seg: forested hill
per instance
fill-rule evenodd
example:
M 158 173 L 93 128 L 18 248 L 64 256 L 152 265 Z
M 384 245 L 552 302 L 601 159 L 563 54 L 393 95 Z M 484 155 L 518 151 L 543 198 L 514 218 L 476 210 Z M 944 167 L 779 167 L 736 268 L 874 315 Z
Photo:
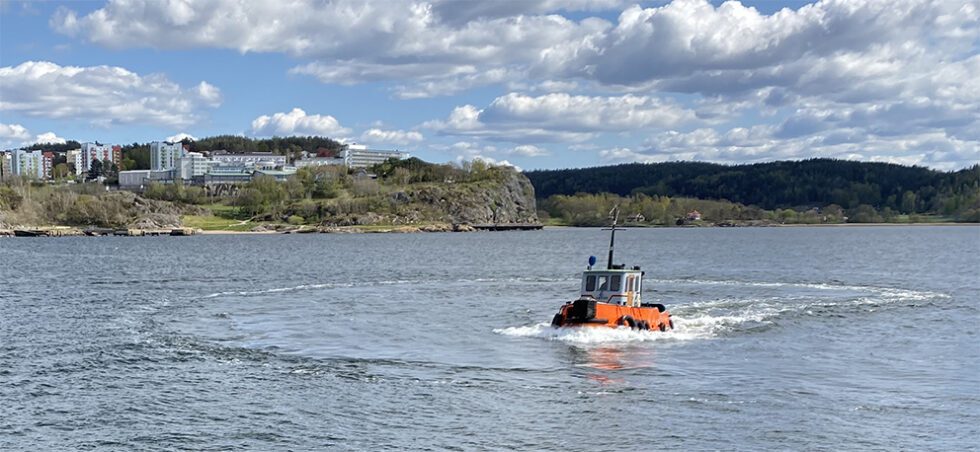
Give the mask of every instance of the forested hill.
M 648 164 L 634 164 L 578 169 L 532 171 L 525 173 L 534 186 L 538 197 L 542 199 L 558 194 L 571 195 L 578 193 L 612 193 L 625 196 L 639 193 L 662 196 L 725 200 L 766 209 L 827 206 L 834 203 L 847 209 L 865 205 L 909 213 L 941 213 L 977 203 L 980 196 L 980 165 L 950 173 L 923 168 L 884 163 L 873 163 L 823 159 L 784 161 L 735 166 L 698 162 L 672 162 Z
M 297 153 L 301 151 L 315 153 L 319 150 L 327 150 L 334 155 L 343 149 L 343 144 L 330 138 L 316 136 L 278 137 L 263 139 L 252 139 L 244 136 L 228 135 L 222 135 L 195 140 L 184 140 L 183 143 L 189 145 L 191 151 L 198 152 L 210 152 L 216 150 L 226 150 L 233 153 L 270 152 L 277 154 L 284 154 Z

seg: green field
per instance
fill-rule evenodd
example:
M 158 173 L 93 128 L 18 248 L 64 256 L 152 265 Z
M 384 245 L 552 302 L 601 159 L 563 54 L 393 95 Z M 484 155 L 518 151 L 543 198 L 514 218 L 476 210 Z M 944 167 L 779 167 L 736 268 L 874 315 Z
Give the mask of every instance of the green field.
M 250 221 L 248 215 L 243 215 L 238 207 L 221 204 L 210 204 L 201 206 L 213 212 L 212 215 L 186 215 L 182 216 L 182 222 L 185 227 L 199 228 L 206 231 L 215 231 L 219 230 L 228 231 L 249 231 L 258 224 Z
M 185 215 L 181 218 L 184 227 L 198 228 L 207 231 L 223 230 L 226 231 L 249 231 L 258 224 L 248 221 L 229 219 L 215 216 Z

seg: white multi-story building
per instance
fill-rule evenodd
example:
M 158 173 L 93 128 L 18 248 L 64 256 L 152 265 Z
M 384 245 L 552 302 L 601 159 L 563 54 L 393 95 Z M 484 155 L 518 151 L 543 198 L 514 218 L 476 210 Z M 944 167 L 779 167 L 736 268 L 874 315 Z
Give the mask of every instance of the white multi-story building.
M 364 145 L 358 145 L 354 144 L 349 146 L 340 154 L 343 160 L 345 165 L 350 168 L 366 168 L 381 163 L 391 158 L 404 159 L 409 158 L 411 154 L 395 150 L 377 150 L 369 149 Z
M 150 143 L 150 158 L 151 170 L 158 171 L 174 169 L 177 163 L 177 159 L 185 155 L 182 143 L 178 142 L 175 143 L 155 141 Z
M 11 169 L 13 175 L 24 176 L 39 179 L 45 179 L 45 165 L 43 152 L 39 150 L 31 151 L 20 149 L 12 151 L 11 158 Z
M 294 166 L 298 168 L 313 166 L 345 165 L 344 158 L 334 157 L 315 157 L 313 158 L 302 159 L 294 161 Z
M 111 146 L 98 143 L 87 142 L 82 144 L 81 152 L 75 158 L 75 166 L 76 176 L 89 170 L 93 161 L 97 160 L 113 162 L 113 154 Z
M 193 178 L 206 175 L 214 164 L 214 162 L 208 159 L 201 154 L 196 152 L 189 152 L 176 159 L 175 178 L 189 180 Z
M 229 153 L 226 151 L 216 151 L 210 155 L 212 159 L 217 165 L 224 166 L 245 166 L 268 167 L 281 167 L 286 165 L 287 159 L 285 155 L 279 155 L 271 153 Z

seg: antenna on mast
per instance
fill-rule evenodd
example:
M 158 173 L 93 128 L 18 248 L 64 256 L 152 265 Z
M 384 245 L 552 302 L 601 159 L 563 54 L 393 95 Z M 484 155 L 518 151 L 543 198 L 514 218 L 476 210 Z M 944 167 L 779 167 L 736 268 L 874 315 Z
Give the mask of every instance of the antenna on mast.
M 609 218 L 612 219 L 612 225 L 610 229 L 611 234 L 608 257 L 607 269 L 613 269 L 614 244 L 616 227 L 618 222 L 619 208 L 617 204 L 609 211 Z

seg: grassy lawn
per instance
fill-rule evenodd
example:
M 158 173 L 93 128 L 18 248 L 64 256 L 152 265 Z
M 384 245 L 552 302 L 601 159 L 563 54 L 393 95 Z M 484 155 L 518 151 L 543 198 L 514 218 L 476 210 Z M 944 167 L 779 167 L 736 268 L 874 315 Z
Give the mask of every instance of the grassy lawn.
M 941 223 L 954 222 L 955 218 L 948 216 L 919 214 L 921 215 L 897 215 L 890 223 Z
M 231 220 L 236 220 L 240 221 L 249 219 L 249 216 L 240 212 L 240 209 L 236 206 L 231 206 L 223 204 L 206 204 L 200 206 L 207 209 L 209 209 L 215 217 L 218 217 Z
M 240 220 L 224 218 L 216 216 L 185 215 L 181 217 L 184 227 L 199 228 L 206 231 L 215 230 L 238 231 L 250 231 L 256 224 L 249 222 L 242 223 Z
M 565 222 L 562 218 L 548 218 L 542 221 L 542 223 L 546 226 L 569 226 L 569 224 Z

